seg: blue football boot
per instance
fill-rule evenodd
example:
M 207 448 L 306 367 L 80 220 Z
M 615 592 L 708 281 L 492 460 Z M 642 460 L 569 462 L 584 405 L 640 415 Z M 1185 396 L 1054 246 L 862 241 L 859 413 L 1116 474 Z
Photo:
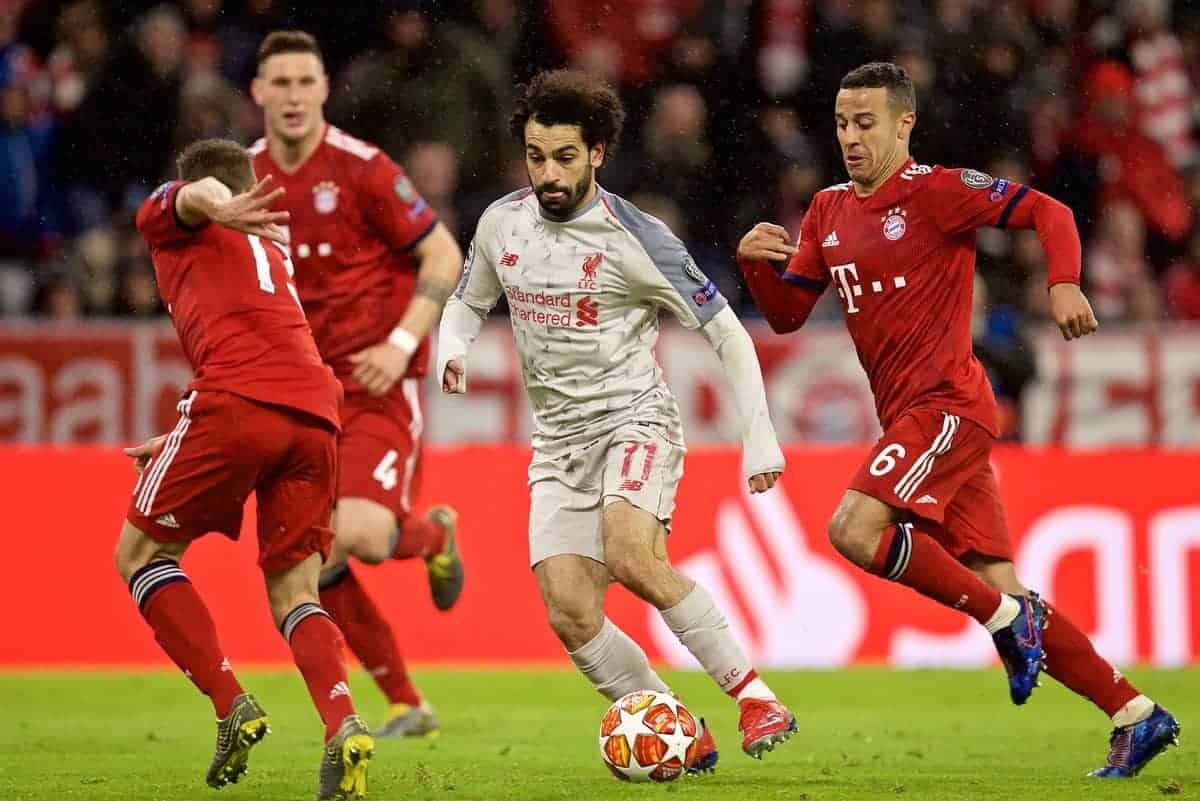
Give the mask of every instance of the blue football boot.
M 1011 700 L 1018 706 L 1025 703 L 1038 683 L 1038 676 L 1043 666 L 1044 656 L 1042 641 L 1042 630 L 1046 623 L 1047 609 L 1036 593 L 1030 592 L 1027 597 L 1012 596 L 1020 606 L 1020 610 L 1010 625 L 991 635 L 1008 676 Z
M 1115 728 L 1110 736 L 1110 749 L 1106 765 L 1087 775 L 1098 778 L 1132 778 L 1153 759 L 1170 745 L 1178 745 L 1181 728 L 1177 720 L 1163 708 L 1157 705 L 1148 717 L 1136 723 Z

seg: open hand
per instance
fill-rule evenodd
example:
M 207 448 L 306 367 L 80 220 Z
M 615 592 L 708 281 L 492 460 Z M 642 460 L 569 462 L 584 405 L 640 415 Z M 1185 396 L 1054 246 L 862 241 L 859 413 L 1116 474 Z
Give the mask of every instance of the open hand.
M 150 460 L 160 452 L 166 440 L 169 435 L 158 435 L 136 446 L 124 448 L 122 453 L 134 459 L 134 470 L 139 475 L 144 471 Z
M 290 214 L 285 211 L 270 211 L 269 207 L 285 193 L 282 186 L 268 193 L 268 188 L 274 179 L 269 174 L 249 189 L 226 200 L 213 203 L 208 215 L 211 220 L 219 225 L 274 241 L 282 245 L 288 245 L 287 232 L 279 225 L 288 221 Z
M 399 347 L 388 342 L 383 342 L 353 354 L 349 358 L 351 363 L 356 366 L 351 376 L 364 387 L 372 397 L 380 397 L 388 393 L 406 372 L 411 356 Z

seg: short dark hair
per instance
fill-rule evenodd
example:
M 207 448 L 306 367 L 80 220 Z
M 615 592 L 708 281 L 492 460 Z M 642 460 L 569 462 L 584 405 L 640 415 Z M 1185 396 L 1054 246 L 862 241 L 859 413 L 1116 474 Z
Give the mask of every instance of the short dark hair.
M 267 59 L 274 55 L 286 53 L 312 53 L 324 64 L 319 46 L 315 38 L 309 33 L 298 30 L 278 30 L 272 32 L 265 37 L 257 50 L 256 66 L 260 68 Z
M 252 162 L 246 149 L 237 142 L 223 139 L 206 139 L 197 141 L 186 147 L 177 160 L 179 178 L 187 182 L 210 177 L 214 177 L 236 194 L 249 189 L 255 182 Z
M 844 76 L 840 84 L 840 89 L 881 88 L 886 89 L 890 105 L 895 109 L 910 111 L 916 111 L 916 96 L 913 82 L 904 69 L 891 62 L 870 62 L 852 70 Z
M 518 97 L 510 121 L 510 129 L 515 141 L 523 143 L 526 124 L 530 119 L 547 126 L 559 124 L 578 125 L 581 129 L 583 141 L 589 149 L 602 143 L 607 153 L 613 152 L 619 142 L 625 119 L 625 110 L 615 90 L 604 80 L 579 70 L 564 69 L 542 72 L 536 75 L 529 84 L 517 86 Z

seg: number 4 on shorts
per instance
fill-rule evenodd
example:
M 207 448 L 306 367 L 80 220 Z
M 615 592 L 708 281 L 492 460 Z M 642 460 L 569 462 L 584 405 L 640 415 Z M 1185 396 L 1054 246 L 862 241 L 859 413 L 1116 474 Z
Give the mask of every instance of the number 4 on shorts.
M 384 490 L 389 491 L 396 487 L 398 481 L 398 473 L 395 465 L 398 458 L 398 452 L 395 450 L 389 450 L 384 456 L 373 472 L 373 478 L 380 482 Z

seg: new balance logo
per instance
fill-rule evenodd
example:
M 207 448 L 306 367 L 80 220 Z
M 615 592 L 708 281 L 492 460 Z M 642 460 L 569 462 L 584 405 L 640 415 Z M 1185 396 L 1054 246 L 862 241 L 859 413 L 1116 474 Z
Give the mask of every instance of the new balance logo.
M 938 503 L 937 499 L 930 495 L 926 494 L 916 500 L 915 504 L 936 504 Z
M 510 253 L 506 251 L 502 255 L 499 260 L 501 264 L 506 267 L 511 267 L 517 265 L 519 258 L 519 254 Z
M 619 484 L 619 489 L 623 491 L 630 491 L 637 492 L 642 490 L 645 482 L 638 480 L 628 479 Z
M 329 701 L 341 696 L 350 696 L 350 691 L 346 682 L 340 681 L 334 685 L 329 694 Z
M 826 237 L 822 243 L 822 247 L 835 247 L 840 245 L 836 230 L 833 231 Z
M 168 513 L 156 518 L 155 523 L 166 527 L 175 528 L 180 528 L 180 525 L 172 514 Z
M 575 327 L 594 326 L 598 325 L 598 303 L 590 298 L 590 296 L 584 296 L 578 300 L 576 304 L 577 317 Z

